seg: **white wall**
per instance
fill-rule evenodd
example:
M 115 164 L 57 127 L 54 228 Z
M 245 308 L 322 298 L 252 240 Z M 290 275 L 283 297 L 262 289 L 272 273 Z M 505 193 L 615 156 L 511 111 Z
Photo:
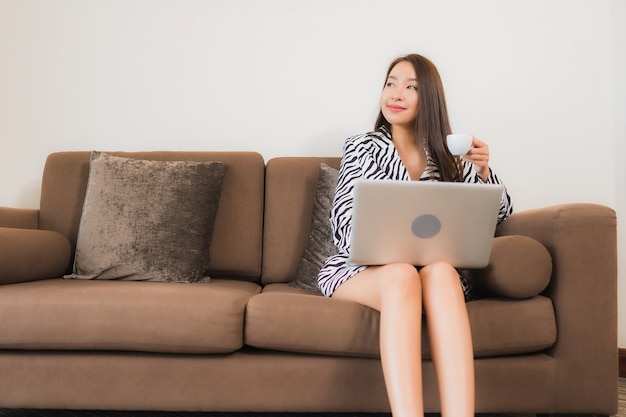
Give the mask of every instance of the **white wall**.
M 625 213 L 626 173 L 623 162 L 625 133 L 624 28 L 626 13 L 623 0 L 299 0 L 0 0 L 0 206 L 37 207 L 42 166 L 48 152 L 67 150 L 146 150 L 169 149 L 202 150 L 257 150 L 268 158 L 286 155 L 339 155 L 344 137 L 369 130 L 376 116 L 378 95 L 388 63 L 399 54 L 418 52 L 432 58 L 443 76 L 454 130 L 473 133 L 491 145 L 492 165 L 508 185 L 518 210 L 569 202 L 594 202 L 617 208 L 621 218 Z M 622 326 L 620 345 L 626 346 L 626 327 Z M 625 229 L 620 226 L 620 242 L 626 242 Z M 626 303 L 626 287 L 620 287 L 621 297 Z M 623 267 L 626 255 L 621 246 L 620 260 Z
M 626 209 L 626 164 L 624 160 L 626 153 L 626 24 L 626 1 L 620 0 L 613 0 L 611 5 L 613 50 L 613 99 L 615 135 L 616 199 L 616 206 L 618 214 L 618 246 L 619 263 L 618 267 L 620 278 L 618 283 L 619 305 L 619 346 L 626 349 Z

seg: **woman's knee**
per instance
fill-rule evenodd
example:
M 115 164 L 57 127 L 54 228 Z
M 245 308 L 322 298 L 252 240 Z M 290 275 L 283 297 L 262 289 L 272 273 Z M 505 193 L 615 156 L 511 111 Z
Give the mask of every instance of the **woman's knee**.
M 446 294 L 450 297 L 463 297 L 463 293 L 458 272 L 453 266 L 445 262 L 437 262 L 423 267 L 421 273 L 424 296 L 428 298 L 428 294 L 437 293 L 436 297 L 440 298 Z
M 432 275 L 440 277 L 448 277 L 452 275 L 458 275 L 455 268 L 451 264 L 442 261 L 438 261 L 425 266 L 421 270 L 422 273 L 426 275 Z
M 421 299 L 421 294 L 422 288 L 420 276 L 417 270 L 413 265 L 405 263 L 393 263 L 385 266 L 385 276 L 382 282 L 383 287 L 385 292 L 395 296 L 401 295 L 406 296 L 419 296 Z

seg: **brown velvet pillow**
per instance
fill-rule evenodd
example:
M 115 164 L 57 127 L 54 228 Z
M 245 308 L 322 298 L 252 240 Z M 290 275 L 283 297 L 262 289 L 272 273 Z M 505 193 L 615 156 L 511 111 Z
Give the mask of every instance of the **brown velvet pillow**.
M 517 299 L 531 298 L 539 294 L 548 286 L 552 271 L 552 259 L 547 249 L 539 242 L 529 237 L 518 235 L 496 237 L 493 242 L 489 263 L 486 268 L 466 271 L 471 282 L 480 290 L 488 295 L 494 295 Z
M 106 279 L 187 282 L 208 281 L 204 274 L 209 262 L 209 248 L 226 165 L 220 162 L 152 161 L 117 157 L 98 152 L 92 152 L 87 189 L 78 233 L 73 273 L 64 277 L 79 279 Z
M 325 164 L 321 164 L 320 167 L 312 216 L 311 229 L 307 242 L 297 267 L 294 280 L 290 282 L 287 286 L 319 292 L 318 275 L 321 268 L 328 257 L 335 254 L 337 250 L 333 240 L 332 231 L 329 218 L 335 194 L 339 171 Z

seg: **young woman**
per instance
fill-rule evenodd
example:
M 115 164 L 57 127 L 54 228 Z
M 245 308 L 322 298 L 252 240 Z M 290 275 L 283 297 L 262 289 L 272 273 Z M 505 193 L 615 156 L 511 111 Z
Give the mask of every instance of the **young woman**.
M 423 415 L 421 331 L 423 313 L 425 314 L 440 394 L 442 416 L 474 416 L 474 373 L 472 341 L 465 302 L 471 298 L 471 287 L 450 264 L 439 262 L 418 267 L 401 263 L 371 267 L 349 264 L 353 185 L 357 178 L 408 180 L 428 180 L 502 184 L 489 167 L 489 150 L 486 144 L 474 137 L 471 150 L 462 157 L 452 156 L 445 143 L 446 134 L 451 133 L 441 79 L 435 66 L 427 58 L 414 54 L 396 59 L 391 63 L 381 95 L 376 131 L 348 138 L 345 142 L 337 188 L 330 219 L 338 254 L 330 257 L 320 271 L 319 285 L 324 295 L 338 299 L 354 301 L 380 311 L 380 352 L 387 391 L 393 415 L 398 417 Z M 513 212 L 508 192 L 504 188 L 498 220 L 503 221 Z

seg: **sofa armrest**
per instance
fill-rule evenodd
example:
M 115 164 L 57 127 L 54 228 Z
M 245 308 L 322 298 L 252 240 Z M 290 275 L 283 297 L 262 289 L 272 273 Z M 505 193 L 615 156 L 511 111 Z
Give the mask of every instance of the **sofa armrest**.
M 35 209 L 25 209 L 5 207 L 0 207 L 0 227 L 22 228 L 27 229 L 34 229 L 38 228 L 39 210 Z
M 617 223 L 615 211 L 608 207 L 591 204 L 568 204 L 521 212 L 512 216 L 497 228 L 497 235 L 525 235 L 540 241 L 550 252 L 553 262 L 553 270 L 551 280 L 545 294 L 553 300 L 557 322 L 557 343 L 547 352 L 556 359 L 557 375 L 557 409 L 562 411 L 570 409 L 582 412 L 586 409 L 597 412 L 599 405 L 604 405 L 607 414 L 614 414 L 618 411 L 616 395 L 618 375 L 617 340 Z
M 52 231 L 0 227 L 0 284 L 7 284 L 52 278 L 56 278 L 66 273 L 71 259 L 71 246 L 69 240 L 60 233 Z

